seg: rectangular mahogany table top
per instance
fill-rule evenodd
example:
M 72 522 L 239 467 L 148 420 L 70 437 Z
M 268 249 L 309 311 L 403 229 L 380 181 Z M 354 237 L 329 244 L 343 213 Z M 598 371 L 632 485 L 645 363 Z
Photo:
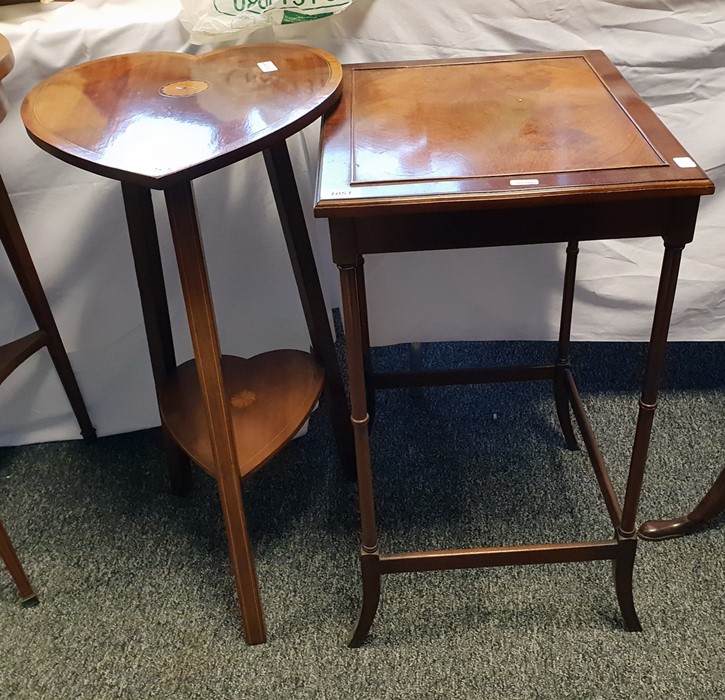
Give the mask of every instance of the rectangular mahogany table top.
M 548 203 L 648 197 L 697 196 L 712 193 L 713 184 L 600 50 L 496 57 L 350 65 L 345 68 L 342 101 L 323 124 L 316 216 L 329 217 L 453 210 Z

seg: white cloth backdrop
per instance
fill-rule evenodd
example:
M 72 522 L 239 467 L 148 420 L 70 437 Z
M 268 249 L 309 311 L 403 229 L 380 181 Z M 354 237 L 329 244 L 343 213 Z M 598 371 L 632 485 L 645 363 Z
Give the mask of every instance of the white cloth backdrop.
M 0 128 L 0 166 L 94 422 L 101 436 L 159 424 L 145 339 L 118 184 L 80 171 L 47 155 L 28 140 L 17 113 L 23 97 L 33 85 L 62 67 L 113 54 L 145 50 L 202 51 L 211 48 L 192 46 L 178 20 L 179 0 L 77 0 L 69 4 L 0 7 L 0 30 L 13 45 L 17 65 L 5 82 L 12 111 Z M 725 3 L 706 0 L 475 0 L 357 0 L 348 10 L 330 19 L 256 31 L 246 42 L 303 42 L 329 50 L 345 62 L 471 56 L 547 50 L 603 49 L 721 188 L 725 178 Z M 370 257 L 367 264 L 372 339 L 375 344 L 450 339 L 555 339 L 563 264 L 562 247 L 548 247 Z M 260 155 L 195 183 L 224 352 L 246 355 L 282 346 L 307 348 L 308 339 Z M 659 241 L 594 242 L 581 247 L 573 337 L 580 340 L 647 340 L 661 256 Z M 725 193 L 704 199 L 695 241 L 685 251 L 671 335 L 674 340 L 725 340 Z M 0 445 L 77 437 L 78 430 L 47 355 L 43 351 L 15 372 L 0 389 Z M 6 342 L 35 328 L 5 257 L 0 252 L 0 342 Z M 163 209 L 159 206 L 159 227 L 179 359 L 190 357 L 190 343 Z M 304 202 L 311 209 L 319 128 L 315 125 L 290 143 Z M 337 274 L 330 261 L 325 223 L 309 220 L 330 307 L 338 305 Z

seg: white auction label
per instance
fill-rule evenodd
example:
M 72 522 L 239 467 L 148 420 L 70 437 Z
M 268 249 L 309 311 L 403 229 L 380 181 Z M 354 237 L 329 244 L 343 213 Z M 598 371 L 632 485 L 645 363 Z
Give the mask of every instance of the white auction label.
M 264 72 L 274 72 L 278 70 L 275 64 L 271 61 L 264 61 L 257 64 L 260 69 Z
M 515 186 L 540 185 L 539 180 L 534 178 L 527 179 L 510 179 L 510 185 Z
M 676 157 L 672 159 L 674 160 L 675 164 L 682 168 L 696 168 L 697 164 L 689 157 Z

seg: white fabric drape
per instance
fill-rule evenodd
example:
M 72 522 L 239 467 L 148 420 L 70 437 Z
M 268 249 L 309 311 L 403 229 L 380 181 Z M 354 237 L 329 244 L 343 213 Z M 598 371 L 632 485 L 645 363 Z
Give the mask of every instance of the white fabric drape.
M 68 4 L 8 6 L 0 9 L 0 30 L 12 44 L 18 63 L 4 83 L 11 102 L 11 113 L 0 127 L 0 167 L 97 429 L 103 435 L 159 424 L 119 185 L 68 166 L 40 151 L 25 135 L 17 110 L 30 87 L 62 67 L 112 54 L 148 50 L 200 52 L 212 47 L 193 47 L 178 20 L 179 0 L 77 0 Z M 320 21 L 259 30 L 247 42 L 279 41 L 305 43 L 325 49 L 347 62 L 486 55 L 547 50 L 603 49 L 720 188 L 725 180 L 725 3 L 706 0 L 467 0 L 443 3 L 414 0 L 357 0 L 346 12 Z M 372 341 L 376 344 L 453 339 L 555 339 L 564 259 L 562 246 L 371 256 L 367 263 Z M 260 155 L 195 183 L 224 352 L 246 355 L 282 346 L 306 348 L 309 341 Z M 655 239 L 588 243 L 581 247 L 573 336 L 579 340 L 647 340 L 663 246 Z M 695 241 L 685 249 L 671 335 L 674 340 L 725 340 L 725 198 L 719 193 L 703 200 Z M 76 437 L 78 431 L 48 357 L 41 351 L 0 387 L 0 445 Z M 0 343 L 33 330 L 33 322 L 4 256 L 0 253 Z M 191 352 L 163 207 L 157 197 L 159 227 L 179 360 L 187 359 Z M 311 211 L 316 161 L 318 125 L 289 142 L 303 199 Z M 337 272 L 331 264 L 325 222 L 309 220 L 329 305 L 338 306 Z

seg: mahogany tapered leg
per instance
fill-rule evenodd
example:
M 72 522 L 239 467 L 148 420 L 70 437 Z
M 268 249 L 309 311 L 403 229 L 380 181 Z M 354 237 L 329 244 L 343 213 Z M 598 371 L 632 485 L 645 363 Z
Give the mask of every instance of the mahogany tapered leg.
M 632 595 L 632 576 L 635 558 L 637 534 L 635 528 L 636 515 L 640 497 L 657 399 L 664 363 L 667 337 L 675 294 L 679 266 L 684 245 L 670 245 L 666 243 L 655 309 L 642 392 L 639 404 L 639 411 L 621 520 L 617 533 L 619 544 L 615 566 L 615 584 L 622 614 L 629 629 L 639 631 L 641 627 L 635 611 Z
M 123 196 L 137 280 L 140 296 L 153 376 L 157 397 L 168 376 L 177 369 L 163 273 L 151 194 L 149 189 L 122 182 Z M 169 476 L 172 488 L 177 493 L 183 493 L 189 490 L 191 482 L 191 467 L 189 459 L 170 437 L 162 426 Z
M 725 510 L 725 468 L 711 488 L 693 510 L 687 515 L 677 519 L 660 521 L 654 520 L 644 523 L 639 530 L 639 535 L 646 539 L 666 539 L 687 534 L 718 515 Z M 672 238 L 671 246 L 668 247 L 666 238 L 666 252 L 658 298 L 660 294 L 667 297 L 674 296 L 674 289 L 681 253 L 685 244 L 692 240 L 699 202 L 698 200 L 686 201 L 672 205 L 669 221 L 669 234 Z M 670 316 L 663 311 L 660 323 L 664 328 L 659 332 L 659 336 L 666 336 Z M 653 376 L 652 381 L 659 381 L 662 366 L 655 366 L 652 372 Z M 628 517 L 627 526 L 634 527 L 634 514 L 625 512 Z M 663 291 L 664 279 L 666 275 L 672 278 L 669 284 L 671 288 Z M 643 396 L 643 402 L 651 404 L 653 412 L 656 398 L 656 392 L 648 402 Z M 656 313 L 652 332 L 653 342 L 658 321 Z M 664 339 L 658 336 L 658 342 L 664 343 Z M 645 383 L 649 380 L 646 374 Z
M 723 469 L 710 489 L 690 513 L 684 516 L 668 520 L 650 520 L 642 524 L 639 529 L 639 536 L 644 539 L 653 540 L 660 540 L 672 538 L 688 534 L 696 530 L 725 511 L 725 469 Z
M 0 555 L 16 585 L 21 602 L 25 606 L 29 606 L 37 603 L 38 599 L 17 556 L 16 552 L 1 520 L 0 523 Z
M 351 427 L 347 419 L 349 411 L 340 367 L 338 362 L 326 307 L 301 203 L 286 142 L 282 141 L 264 151 L 265 162 L 298 288 L 314 352 L 325 369 L 325 391 L 339 455 L 345 470 L 352 474 L 355 467 L 353 439 Z
M 372 382 L 373 371 L 369 331 L 367 299 L 364 267 L 365 263 L 364 258 L 361 257 L 355 269 L 357 297 L 360 311 L 359 317 L 360 323 L 360 333 L 366 393 L 366 402 L 369 419 L 368 431 L 372 430 L 375 419 L 376 409 L 376 394 Z
M 641 397 L 640 399 L 638 417 L 619 532 L 625 538 L 635 535 L 635 524 L 654 416 L 657 404 L 657 397 L 664 364 L 666 344 L 683 246 L 670 246 L 666 245 L 659 285 Z
M 0 177 L 0 238 L 38 327 L 45 335 L 45 343 L 78 423 L 85 442 L 95 440 L 96 432 L 92 424 L 44 291 L 20 228 L 4 184 Z
M 555 371 L 554 386 L 555 402 L 558 419 L 568 448 L 572 450 L 578 450 L 578 445 L 573 428 L 569 403 L 565 370 L 570 369 L 570 341 L 577 258 L 579 250 L 577 241 L 570 241 L 566 250 L 566 261 L 562 302 L 560 330 L 558 345 L 558 357 Z
M 379 569 L 379 551 L 367 552 L 363 549 L 360 556 L 361 572 L 363 587 L 363 598 L 358 617 L 348 637 L 347 643 L 349 647 L 354 648 L 361 646 L 364 642 L 368 635 L 378 609 L 381 589 L 381 575 Z
M 628 538 L 618 537 L 617 557 L 613 562 L 615 588 L 619 606 L 626 628 L 630 631 L 643 631 L 635 607 L 633 595 L 633 573 L 637 542 L 636 537 Z
M 194 351 L 197 374 L 209 432 L 215 468 L 215 473 L 227 535 L 229 551 L 244 625 L 245 640 L 251 645 L 266 642 L 266 634 L 254 560 L 246 522 L 228 397 L 224 386 L 221 368 L 221 355 L 213 306 L 191 184 L 184 182 L 164 190 Z
M 349 637 L 348 646 L 359 646 L 366 638 L 375 616 L 379 602 L 381 577 L 376 527 L 368 426 L 369 418 L 367 409 L 362 315 L 358 283 L 360 275 L 358 266 L 339 266 L 341 281 L 351 407 L 351 419 L 354 431 L 362 539 L 361 558 L 363 597 L 360 615 Z

